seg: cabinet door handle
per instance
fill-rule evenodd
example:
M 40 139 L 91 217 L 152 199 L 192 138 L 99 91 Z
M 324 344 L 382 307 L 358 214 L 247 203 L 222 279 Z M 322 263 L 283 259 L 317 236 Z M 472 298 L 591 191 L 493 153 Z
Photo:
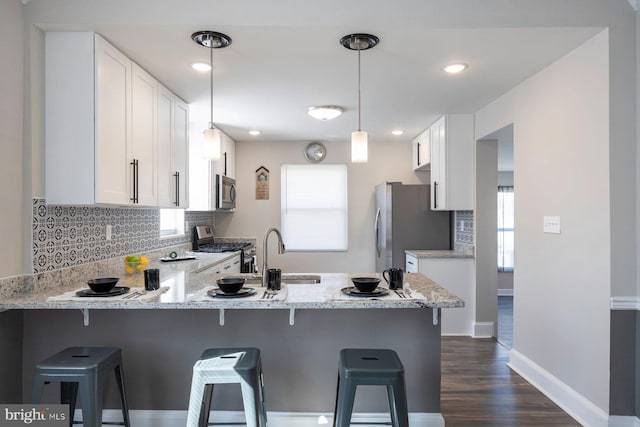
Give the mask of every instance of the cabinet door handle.
M 437 199 L 438 189 L 438 185 L 437 181 L 434 181 L 434 209 L 436 209 L 438 208 Z
M 226 270 L 230 268 L 232 266 L 228 265 L 223 268 Z
M 139 164 L 137 159 L 133 159 L 130 165 L 132 165 L 133 169 L 132 181 L 133 187 L 133 197 L 129 199 L 135 204 L 139 203 L 138 196 L 138 168 Z
M 420 145 L 421 145 L 418 141 L 417 146 L 417 165 L 415 166 L 419 166 L 420 164 Z
M 224 157 L 224 175 L 227 176 L 227 152 L 225 152 L 223 153 Z
M 413 265 L 413 262 L 411 261 L 407 261 L 408 264 Z
M 176 198 L 174 204 L 176 206 L 180 206 L 180 174 L 177 170 L 174 174 L 176 187 Z
M 235 265 L 239 264 L 241 262 L 239 261 L 235 261 L 234 264 Z

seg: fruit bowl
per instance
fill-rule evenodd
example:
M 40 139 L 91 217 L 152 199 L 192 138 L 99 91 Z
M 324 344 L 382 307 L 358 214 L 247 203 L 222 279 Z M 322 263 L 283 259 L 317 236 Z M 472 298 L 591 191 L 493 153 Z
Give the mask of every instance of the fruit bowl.
M 137 257 L 139 256 L 127 256 L 124 261 L 124 267 L 126 274 L 130 275 L 139 274 L 143 272 L 146 268 L 148 264 L 148 259 L 143 256 Z

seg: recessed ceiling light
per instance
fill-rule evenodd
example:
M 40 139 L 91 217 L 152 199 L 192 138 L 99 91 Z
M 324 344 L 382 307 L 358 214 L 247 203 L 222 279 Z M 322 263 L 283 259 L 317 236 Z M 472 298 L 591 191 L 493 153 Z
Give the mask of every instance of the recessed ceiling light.
M 260 131 L 256 130 L 251 130 L 250 132 L 249 130 L 249 134 L 250 134 L 254 136 L 256 136 L 260 134 Z
M 333 119 L 337 117 L 342 114 L 343 110 L 341 107 L 333 106 L 319 106 L 317 107 L 310 107 L 308 110 L 308 114 L 312 117 L 316 119 L 324 121 Z
M 192 68 L 200 72 L 206 72 L 211 70 L 211 65 L 206 63 L 194 63 L 190 66 L 192 66 Z
M 396 129 L 398 130 L 393 130 L 392 133 L 393 135 L 398 136 L 402 135 L 405 132 L 402 130 Z
M 445 67 L 444 70 L 446 72 L 452 74 L 458 73 L 466 69 L 468 65 L 461 63 L 457 63 L 455 64 L 451 64 Z

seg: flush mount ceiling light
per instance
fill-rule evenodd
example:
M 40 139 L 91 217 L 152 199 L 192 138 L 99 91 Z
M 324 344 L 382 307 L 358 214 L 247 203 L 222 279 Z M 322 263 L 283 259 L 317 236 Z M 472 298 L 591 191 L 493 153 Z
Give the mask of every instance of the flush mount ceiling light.
M 337 117 L 342 114 L 343 110 L 341 107 L 333 106 L 318 106 L 316 107 L 310 107 L 308 110 L 308 114 L 312 117 L 316 119 L 324 121 L 331 120 Z
M 463 71 L 468 67 L 467 64 L 461 63 L 457 63 L 455 64 L 451 64 L 445 67 L 444 71 L 448 73 L 453 74 L 459 73 Z
M 403 130 L 395 129 L 397 130 L 393 130 L 392 133 L 393 135 L 398 136 L 402 135 L 404 132 Z
M 203 153 L 205 158 L 211 160 L 219 160 L 221 156 L 221 134 L 219 129 L 215 128 L 213 120 L 213 49 L 224 48 L 230 45 L 232 40 L 229 36 L 218 32 L 208 31 L 198 31 L 191 35 L 192 40 L 199 45 L 208 48 L 210 52 L 210 120 L 208 128 L 204 130 Z
M 211 65 L 207 63 L 194 63 L 190 66 L 195 70 L 201 72 L 211 71 Z
M 249 133 L 250 135 L 255 136 L 259 135 L 260 133 L 260 131 L 256 130 L 250 130 Z
M 340 44 L 344 47 L 350 50 L 357 50 L 358 54 L 358 130 L 353 132 L 351 137 L 352 163 L 366 163 L 368 159 L 368 133 L 361 130 L 361 51 L 371 49 L 379 43 L 379 38 L 373 35 L 359 33 L 344 36 L 340 40 Z

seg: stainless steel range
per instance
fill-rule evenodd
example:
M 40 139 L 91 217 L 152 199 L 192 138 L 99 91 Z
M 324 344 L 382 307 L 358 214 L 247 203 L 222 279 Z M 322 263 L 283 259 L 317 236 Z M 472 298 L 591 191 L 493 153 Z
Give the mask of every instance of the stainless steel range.
M 255 245 L 253 241 L 238 239 L 227 239 L 220 241 L 222 239 L 216 239 L 213 226 L 208 225 L 194 226 L 193 239 L 193 251 L 198 252 L 217 253 L 241 251 L 241 272 L 246 273 L 254 273 L 256 268 L 256 254 Z

